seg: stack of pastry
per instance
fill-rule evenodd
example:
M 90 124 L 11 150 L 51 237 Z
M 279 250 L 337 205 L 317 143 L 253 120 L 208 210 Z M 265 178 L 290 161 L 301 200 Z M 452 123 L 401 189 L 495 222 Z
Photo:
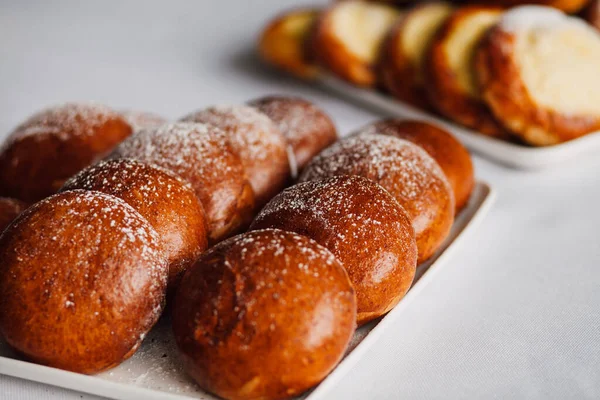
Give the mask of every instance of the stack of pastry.
M 354 85 L 385 90 L 392 96 L 413 106 L 436 113 L 487 136 L 537 146 L 553 145 L 577 138 L 600 129 L 600 113 L 596 107 L 600 85 L 596 72 L 600 66 L 600 36 L 594 27 L 598 27 L 598 2 L 586 0 L 561 0 L 541 1 L 503 0 L 454 4 L 442 2 L 425 2 L 409 8 L 382 3 L 351 0 L 336 3 L 325 9 L 302 14 L 295 11 L 282 14 L 267 26 L 260 38 L 259 49 L 265 61 L 294 73 L 300 70 L 311 70 L 302 77 L 318 77 L 322 69 Z M 295 52 L 282 52 L 272 43 L 286 41 L 286 45 Z M 565 14 L 580 12 L 581 17 Z
M 456 214 L 467 203 L 473 186 L 473 170 L 469 154 L 449 133 L 423 122 L 388 120 L 370 124 L 339 142 L 331 118 L 310 102 L 296 98 L 270 96 L 250 101 L 247 105 L 206 108 L 169 124 L 149 114 L 119 114 L 103 106 L 71 104 L 40 112 L 18 127 L 0 149 L 0 195 L 13 197 L 0 199 L 0 266 L 0 331 L 6 342 L 27 360 L 88 375 L 114 367 L 135 353 L 169 301 L 174 335 L 186 370 L 202 388 L 227 399 L 286 398 L 298 395 L 321 381 L 342 358 L 356 327 L 380 317 L 393 308 L 410 288 L 418 265 L 433 255 L 448 235 Z M 299 182 L 288 188 L 297 174 Z

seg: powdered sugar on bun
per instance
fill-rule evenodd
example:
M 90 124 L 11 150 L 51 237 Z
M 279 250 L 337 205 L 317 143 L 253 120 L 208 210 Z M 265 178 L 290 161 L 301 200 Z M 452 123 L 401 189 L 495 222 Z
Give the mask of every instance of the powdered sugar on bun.
M 287 152 L 287 143 L 284 136 L 275 124 L 266 115 L 252 107 L 239 105 L 237 106 L 219 106 L 213 107 L 193 113 L 183 118 L 182 121 L 203 123 L 215 126 L 224 131 L 233 150 L 240 158 L 256 196 L 258 205 L 264 204 L 283 188 L 290 175 L 290 169 Z
M 158 234 L 140 214 L 120 199 L 102 193 L 89 191 L 71 191 L 58 194 L 37 203 L 22 214 L 0 239 L 0 257 L 3 261 L 4 272 L 0 278 L 0 289 L 5 297 L 0 310 L 0 330 L 9 344 L 34 361 L 55 367 L 83 373 L 94 373 L 118 364 L 131 355 L 160 316 L 163 306 L 168 271 Z
M 401 299 L 411 285 L 415 273 L 417 250 L 414 233 L 409 216 L 389 192 L 375 182 L 359 176 L 336 176 L 331 178 L 301 183 L 287 189 L 278 195 L 262 210 L 253 223 L 250 229 L 275 228 L 306 235 L 329 249 L 343 264 L 357 293 L 357 323 L 363 324 L 386 313 Z
M 180 122 L 164 125 L 159 128 L 137 132 L 116 149 L 111 158 L 131 158 L 157 165 L 175 173 L 191 184 L 205 209 L 208 223 L 210 239 L 214 242 L 230 235 L 247 223 L 251 217 L 254 206 L 254 196 L 239 158 L 232 148 L 227 134 L 216 126 L 199 123 Z
M 454 199 L 451 187 L 439 165 L 421 148 L 407 141 L 393 137 L 367 133 L 363 133 L 338 142 L 326 149 L 309 164 L 299 180 L 304 181 L 316 180 L 338 175 L 359 175 L 377 182 L 391 193 L 406 210 L 410 216 L 416 233 L 419 250 L 419 260 L 422 261 L 431 256 L 447 235 L 453 222 L 454 206 Z

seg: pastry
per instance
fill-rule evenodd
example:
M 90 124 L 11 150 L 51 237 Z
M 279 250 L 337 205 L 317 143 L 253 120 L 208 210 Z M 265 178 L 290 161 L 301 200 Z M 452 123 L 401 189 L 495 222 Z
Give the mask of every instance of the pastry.
M 423 148 L 430 156 L 434 158 L 445 174 L 452 187 L 455 199 L 456 212 L 460 211 L 468 202 L 474 186 L 474 171 L 472 161 L 468 150 L 453 136 L 447 131 L 435 125 L 422 121 L 389 119 L 373 123 L 359 130 L 356 134 L 367 133 L 388 135 L 407 140 Z
M 261 207 L 276 194 L 282 190 L 290 178 L 290 165 L 287 150 L 287 143 L 283 135 L 276 125 L 269 117 L 252 107 L 246 106 L 221 106 L 210 108 L 192 113 L 184 117 L 181 121 L 206 123 L 222 129 L 225 133 L 233 151 L 238 155 L 254 192 L 257 207 Z
M 172 173 L 159 167 L 128 159 L 105 161 L 84 170 L 66 182 L 61 191 L 80 189 L 102 192 L 122 199 L 142 215 L 157 232 L 163 244 L 163 249 L 169 265 L 169 285 L 172 289 L 178 282 L 185 269 L 194 262 L 207 247 L 207 231 L 204 211 L 193 189 Z
M 397 304 L 411 286 L 416 271 L 417 251 L 415 237 L 409 216 L 391 194 L 378 184 L 360 176 L 336 176 L 331 178 L 301 183 L 285 190 L 269 202 L 256 218 L 250 229 L 275 228 L 304 235 L 314 240 L 331 251 L 344 266 L 357 295 L 357 323 L 361 325 L 385 314 Z
M 255 107 L 272 119 L 285 136 L 292 150 L 295 167 L 292 172 L 302 170 L 311 159 L 322 150 L 337 140 L 337 134 L 335 126 L 327 114 L 311 102 L 297 97 L 281 96 L 268 96 L 248 102 L 251 106 Z
M 529 144 L 540 146 L 556 144 L 580 137 L 586 134 L 600 129 L 600 111 L 598 107 L 600 88 L 598 73 L 600 69 L 600 33 L 578 18 L 568 16 L 550 7 L 524 6 L 508 10 L 484 39 L 477 53 L 475 65 L 483 97 L 498 120 Z
M 318 75 L 318 68 L 309 59 L 306 48 L 311 29 L 319 14 L 319 10 L 315 9 L 295 9 L 281 14 L 268 23 L 266 27 L 261 34 L 258 47 L 261 58 L 268 63 L 302 78 L 312 79 Z
M 116 148 L 110 158 L 114 159 L 129 158 L 157 165 L 174 173 L 191 185 L 204 208 L 206 216 L 210 243 L 215 243 L 245 228 L 251 221 L 255 206 L 253 192 L 239 157 L 232 148 L 227 134 L 215 126 L 198 123 L 185 123 L 181 122 L 164 125 L 159 128 L 137 132 Z
M 324 379 L 342 357 L 355 329 L 356 307 L 355 293 L 342 266 L 328 250 L 308 238 L 280 230 L 260 230 L 236 236 L 208 250 L 185 274 L 177 293 L 172 314 L 174 335 L 186 370 L 201 387 L 225 399 L 285 399 L 299 395 Z
M 419 5 L 407 12 L 401 20 L 397 22 L 388 34 L 383 46 L 379 68 L 382 83 L 387 91 L 397 98 L 419 108 L 426 109 L 430 108 L 424 88 L 423 64 L 426 62 L 425 57 L 435 34 L 452 12 L 452 7 L 446 2 L 428 2 Z
M 377 182 L 392 194 L 410 216 L 416 236 L 419 264 L 429 258 L 439 247 L 447 236 L 452 226 L 455 206 L 452 189 L 442 170 L 432 157 L 419 147 L 411 142 L 393 137 L 375 134 L 361 134 L 335 143 L 312 160 L 300 177 L 300 182 L 322 179 L 339 175 L 359 175 Z
M 0 332 L 8 344 L 26 358 L 40 364 L 81 373 L 92 374 L 114 367 L 132 355 L 141 343 L 145 335 L 159 318 L 163 307 L 168 271 L 157 233 L 141 215 L 120 199 L 102 193 L 89 191 L 70 191 L 58 194 L 37 203 L 20 215 L 0 238 L 0 262 L 3 270 L 0 276 Z
M 321 14 L 316 24 L 310 40 L 310 50 L 318 63 L 339 77 L 360 86 L 373 86 L 377 83 L 376 70 L 376 64 L 378 60 L 382 43 L 389 30 L 401 15 L 399 10 L 389 5 L 359 1 L 346 1 L 335 4 Z
M 502 139 L 510 138 L 505 130 L 495 119 L 483 101 L 472 66 L 473 56 L 478 44 L 489 28 L 497 22 L 503 13 L 500 9 L 480 6 L 461 7 L 449 17 L 437 33 L 428 52 L 428 60 L 425 65 L 425 79 L 428 98 L 432 106 L 439 112 L 450 119 L 486 135 Z
M 37 201 L 54 193 L 61 187 L 65 180 L 110 152 L 114 147 L 131 134 L 132 129 L 119 114 L 107 107 L 101 105 L 70 103 L 48 109 L 35 114 L 20 125 L 10 134 L 0 149 L 0 196 L 12 197 L 29 203 Z

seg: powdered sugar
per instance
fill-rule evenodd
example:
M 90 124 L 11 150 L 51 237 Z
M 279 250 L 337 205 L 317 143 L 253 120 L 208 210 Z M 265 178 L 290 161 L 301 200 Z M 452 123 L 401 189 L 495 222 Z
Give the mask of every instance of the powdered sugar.
M 432 158 L 421 148 L 403 139 L 369 133 L 363 133 L 338 142 L 326 149 L 314 159 L 307 167 L 299 180 L 306 181 L 337 175 L 360 175 L 378 182 L 399 200 L 402 205 L 407 201 L 413 201 L 432 186 L 445 186 L 449 189 L 449 184 L 442 170 Z
M 32 116 L 19 126 L 15 130 L 9 139 L 13 139 L 20 138 L 41 133 L 52 133 L 62 140 L 67 140 L 75 135 L 90 136 L 95 134 L 96 129 L 113 119 L 120 118 L 119 114 L 108 107 L 100 104 L 92 103 L 68 103 L 50 108 L 37 113 Z
M 193 113 L 183 118 L 184 121 L 189 121 L 205 123 L 218 127 L 225 131 L 229 142 L 234 152 L 239 156 L 259 203 L 264 203 L 283 187 L 290 174 L 290 163 L 288 159 L 286 140 L 275 124 L 264 114 L 251 107 L 245 106 L 217 106 Z
M 153 113 L 140 111 L 134 111 L 130 110 L 122 112 L 123 117 L 132 128 L 134 132 L 146 129 L 158 128 L 158 127 L 167 123 L 167 120 L 163 117 L 159 115 Z
M 251 106 L 255 107 L 273 120 L 294 150 L 299 166 L 303 167 L 309 159 L 336 139 L 336 132 L 335 127 L 327 115 L 311 102 L 296 97 L 279 97 L 274 96 L 259 99 L 249 102 Z

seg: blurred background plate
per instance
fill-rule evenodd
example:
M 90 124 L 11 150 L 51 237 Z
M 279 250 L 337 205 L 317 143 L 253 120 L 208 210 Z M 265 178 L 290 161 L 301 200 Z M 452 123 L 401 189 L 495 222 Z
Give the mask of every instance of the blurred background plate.
M 570 160 L 575 160 L 586 155 L 596 154 L 600 149 L 600 132 L 591 133 L 580 138 L 559 144 L 545 147 L 531 147 L 524 145 L 502 141 L 474 131 L 396 100 L 384 94 L 376 92 L 371 89 L 365 89 L 354 86 L 338 78 L 328 75 L 323 75 L 320 79 L 320 84 L 327 89 L 336 93 L 346 100 L 357 104 L 389 117 L 418 119 L 428 121 L 444 127 L 455 135 L 471 150 L 485 157 L 509 167 L 521 169 L 538 169 L 549 168 Z

